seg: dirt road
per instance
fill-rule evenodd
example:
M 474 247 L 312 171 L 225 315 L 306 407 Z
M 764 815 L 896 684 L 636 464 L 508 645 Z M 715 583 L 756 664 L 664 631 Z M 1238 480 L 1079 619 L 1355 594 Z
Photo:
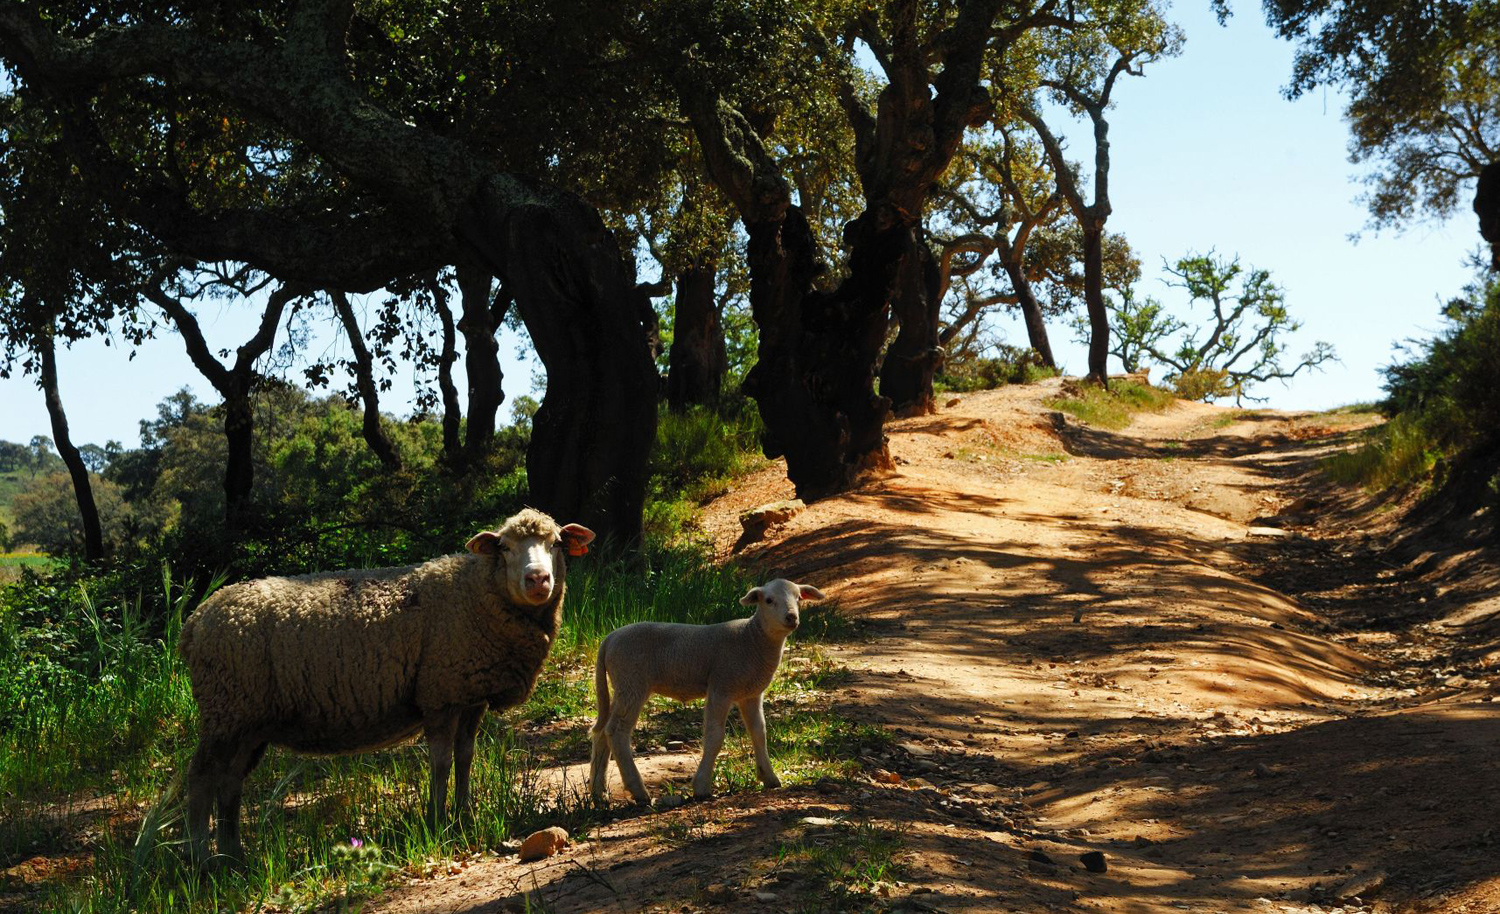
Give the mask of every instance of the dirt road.
M 951 911 L 1245 912 L 1500 911 L 1500 716 L 1491 700 L 1499 660 L 1482 625 L 1500 606 L 1441 553 L 1410 569 L 1379 550 L 1381 514 L 1318 481 L 1315 459 L 1346 442 L 1351 420 L 1233 411 L 1190 403 L 1141 417 L 1123 433 L 1089 428 L 1047 407 L 1057 382 L 967 395 L 935 416 L 899 421 L 889 432 L 899 474 L 855 493 L 819 502 L 734 559 L 819 585 L 864 625 L 860 639 L 826 648 L 851 674 L 829 711 L 887 727 L 898 740 L 863 757 L 870 782 L 748 793 L 612 823 L 562 857 L 527 867 L 506 859 L 475 865 L 458 878 L 399 891 L 379 911 L 514 911 L 528 898 L 557 910 L 826 910 L 818 883 L 781 873 L 768 858 L 775 847 L 859 820 L 901 831 L 903 874 L 868 900 L 872 910 Z M 707 528 L 728 558 L 740 510 L 792 494 L 779 465 L 759 473 L 708 509 Z M 648 759 L 647 777 L 686 780 L 694 759 L 689 749 Z M 1102 855 L 1103 873 L 1084 865 L 1092 851 Z

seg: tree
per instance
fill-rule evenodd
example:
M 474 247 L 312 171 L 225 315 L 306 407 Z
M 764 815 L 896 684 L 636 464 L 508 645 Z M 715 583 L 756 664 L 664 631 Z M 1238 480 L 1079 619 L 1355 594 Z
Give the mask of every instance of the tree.
M 1419 0 L 1263 0 L 1267 20 L 1280 36 L 1298 45 L 1287 95 L 1292 99 L 1325 84 L 1345 89 L 1350 97 L 1344 113 L 1352 132 L 1350 155 L 1353 162 L 1373 164 L 1366 201 L 1375 227 L 1398 226 L 1422 215 L 1445 217 L 1453 212 L 1465 195 L 1462 190 L 1488 164 L 1500 158 L 1500 8 L 1492 2 L 1459 0 L 1434 4 Z M 1227 4 L 1220 2 L 1221 17 L 1228 14 Z
M 1500 159 L 1485 166 L 1478 179 L 1473 208 L 1480 222 L 1481 237 L 1491 245 L 1492 253 L 1491 269 L 1500 271 Z
M 268 280 L 253 280 L 246 270 L 232 274 L 209 272 L 201 274 L 195 286 L 178 277 L 147 285 L 142 292 L 166 314 L 182 337 L 191 361 L 223 398 L 223 426 L 227 447 L 224 480 L 226 526 L 233 533 L 245 524 L 254 477 L 252 454 L 254 423 L 251 396 L 261 376 L 255 369 L 256 362 L 269 351 L 287 306 L 307 291 L 283 284 L 268 293 L 255 335 L 237 349 L 235 361 L 227 368 L 213 354 L 197 320 L 181 301 L 224 290 L 248 298 L 266 287 Z
M 357 316 L 346 294 L 334 290 L 329 296 L 351 347 L 358 390 L 363 407 L 363 435 L 371 450 L 387 469 L 398 469 L 402 463 L 393 444 L 382 428 L 377 385 L 373 373 L 373 359 L 364 339 Z
M 81 529 L 84 558 L 90 562 L 100 561 L 104 556 L 104 541 L 99 510 L 96 504 L 89 471 L 78 448 L 73 444 L 64 407 L 59 390 L 54 339 L 49 335 L 37 342 L 41 364 L 38 382 L 44 394 L 56 448 L 68 470 L 72 483 Z
M 647 457 L 655 423 L 655 386 L 632 271 L 594 210 L 578 196 L 533 176 L 612 167 L 610 118 L 638 127 L 608 104 L 578 105 L 579 86 L 625 100 L 640 87 L 613 71 L 587 66 L 613 25 L 568 9 L 581 48 L 539 40 L 555 23 L 479 5 L 454 11 L 456 21 L 433 28 L 428 9 L 398 4 L 368 9 L 344 2 L 310 0 L 290 7 L 143 11 L 134 4 L 103 4 L 81 11 L 62 3 L 30 2 L 0 6 L 0 52 L 21 84 L 63 124 L 64 164 L 77 169 L 97 197 L 170 250 L 200 262 L 239 260 L 299 287 L 365 291 L 468 258 L 476 260 L 511 291 L 550 377 L 532 441 L 530 482 L 537 505 L 627 543 L 639 539 Z M 637 139 L 612 146 L 620 174 L 639 164 L 634 179 L 649 171 L 650 145 Z M 507 170 L 496 160 L 533 165 L 531 177 Z M 449 67 L 475 63 L 474 79 Z M 538 54 L 564 64 L 550 69 Z
M 16 495 L 11 507 L 15 525 L 10 535 L 13 542 L 34 544 L 54 555 L 83 553 L 86 549 L 86 534 L 79 511 L 74 484 L 67 473 L 45 473 L 33 479 Z M 128 510 L 117 487 L 106 480 L 95 477 L 91 481 L 91 489 L 97 498 L 101 527 L 116 535 L 127 527 Z M 101 549 L 106 550 L 119 544 L 114 539 L 106 539 Z
M 1321 340 L 1289 367 L 1283 362 L 1287 351 L 1283 338 L 1302 326 L 1290 316 L 1283 289 L 1274 283 L 1268 271 L 1242 267 L 1238 257 L 1223 258 L 1211 251 L 1207 254 L 1189 254 L 1164 267 L 1174 278 L 1168 285 L 1186 290 L 1191 306 L 1208 305 L 1209 323 L 1195 327 L 1165 313 L 1155 300 L 1136 301 L 1133 295 L 1123 297 L 1120 305 L 1111 305 L 1115 351 L 1130 370 L 1135 370 L 1143 353 L 1173 370 L 1166 378 L 1185 398 L 1212 400 L 1233 396 L 1237 405 L 1244 399 L 1258 400 L 1247 391 L 1251 385 L 1275 379 L 1285 380 L 1337 358 L 1333 346 Z
M 1090 323 L 1088 377 L 1096 383 L 1106 385 L 1110 326 L 1104 293 L 1103 248 L 1105 225 L 1113 210 L 1109 195 L 1110 147 L 1106 114 L 1118 79 L 1123 74 L 1143 76 L 1143 65 L 1179 52 L 1182 40 L 1180 30 L 1166 22 L 1160 10 L 1150 2 L 1129 1 L 1112 10 L 1115 15 L 1098 30 L 1059 35 L 1057 47 L 1045 58 L 1050 71 L 1038 81 L 1038 87 L 1049 93 L 1053 101 L 1090 119 L 1094 140 L 1093 199 L 1085 201 L 1081 178 L 1066 160 L 1062 144 L 1048 125 L 1036 100 L 1020 103 L 1018 116 L 1034 129 L 1051 161 L 1058 188 L 1083 233 L 1084 297 Z

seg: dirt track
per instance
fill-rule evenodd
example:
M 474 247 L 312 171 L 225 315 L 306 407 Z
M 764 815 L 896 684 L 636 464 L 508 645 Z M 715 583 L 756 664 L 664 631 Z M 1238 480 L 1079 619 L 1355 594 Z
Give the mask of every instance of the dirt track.
M 1273 413 L 1246 414 L 1186 403 L 1115 434 L 1064 421 L 1041 402 L 1056 383 L 968 395 L 937 415 L 895 423 L 890 436 L 899 475 L 848 495 L 818 503 L 737 558 L 820 586 L 865 623 L 861 640 L 828 648 L 854 674 L 831 710 L 893 729 L 905 747 L 863 761 L 907 776 L 906 786 L 869 783 L 743 794 L 614 823 L 561 858 L 526 867 L 507 859 L 476 864 L 461 877 L 403 889 L 378 911 L 499 911 L 515 909 L 526 890 L 556 910 L 819 910 L 816 886 L 768 882 L 763 860 L 777 842 L 806 831 L 805 816 L 866 818 L 903 827 L 910 858 L 902 884 L 876 906 L 916 911 L 1499 911 L 1500 714 L 1489 700 L 1499 655 L 1480 642 L 1498 601 L 1468 585 L 1446 590 L 1380 556 L 1375 515 L 1317 483 L 1315 458 L 1346 441 L 1347 426 Z M 727 556 L 741 509 L 792 495 L 778 465 L 759 474 L 709 508 L 707 526 Z M 647 777 L 686 779 L 694 758 L 687 752 L 648 758 Z M 1085 872 L 1078 857 L 1102 850 L 1109 871 Z M 664 822 L 682 826 L 695 840 L 663 841 Z

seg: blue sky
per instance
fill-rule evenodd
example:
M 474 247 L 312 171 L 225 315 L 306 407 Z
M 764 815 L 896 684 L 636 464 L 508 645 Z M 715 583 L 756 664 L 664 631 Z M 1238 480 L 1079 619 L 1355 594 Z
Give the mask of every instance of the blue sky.
M 1464 262 L 1478 242 L 1475 220 L 1467 210 L 1447 223 L 1421 223 L 1400 234 L 1365 235 L 1356 245 L 1347 237 L 1365 227 L 1366 214 L 1356 201 L 1358 170 L 1347 162 L 1342 96 L 1330 90 L 1289 103 L 1279 92 L 1289 76 L 1293 47 L 1276 39 L 1262 22 L 1258 6 L 1242 5 L 1226 29 L 1217 25 L 1204 1 L 1173 11 L 1188 36 L 1182 56 L 1149 67 L 1145 77 L 1123 79 L 1111 117 L 1113 230 L 1125 233 L 1146 266 L 1142 289 L 1185 315 L 1179 293 L 1160 284 L 1162 259 L 1212 248 L 1268 270 L 1287 291 L 1287 304 L 1305 328 L 1289 342 L 1298 353 L 1319 339 L 1333 343 L 1343 361 L 1284 385 L 1272 383 L 1259 390 L 1273 408 L 1313 409 L 1379 398 L 1379 367 L 1390 362 L 1392 343 L 1438 330 L 1438 303 L 1458 292 L 1470 276 Z M 186 358 L 179 338 L 169 331 L 135 353 L 91 341 L 59 356 L 60 385 L 75 441 L 137 443 L 137 421 L 155 414 L 156 403 L 185 384 L 207 402 L 218 398 Z M 23 441 L 51 431 L 42 399 L 30 378 L 0 379 L 0 438 Z M 212 304 L 199 316 L 212 346 L 231 349 L 253 334 L 255 315 L 247 308 Z M 531 389 L 533 366 L 516 353 L 520 342 L 507 332 L 501 346 L 508 400 Z M 1052 326 L 1054 347 L 1067 370 L 1082 373 L 1086 357 L 1065 326 Z M 387 412 L 408 415 L 414 386 L 405 367 L 381 402 Z M 315 354 L 337 343 L 331 324 L 324 324 L 312 344 Z M 1085 132 L 1071 130 L 1073 156 L 1092 160 Z M 1019 322 L 1002 321 L 1012 343 L 1026 339 Z

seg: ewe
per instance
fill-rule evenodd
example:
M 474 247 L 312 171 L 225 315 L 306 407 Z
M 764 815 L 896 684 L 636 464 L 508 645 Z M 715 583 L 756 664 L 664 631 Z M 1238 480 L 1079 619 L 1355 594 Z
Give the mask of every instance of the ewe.
M 200 741 L 188 771 L 187 828 L 191 854 L 200 861 L 207 857 L 210 807 L 217 802 L 218 851 L 226 857 L 240 857 L 239 815 L 242 783 L 271 744 L 310 754 L 349 754 L 390 746 L 423 732 L 429 744 L 431 769 L 428 816 L 435 824 L 445 816 L 449 771 L 456 761 L 455 808 L 461 813 L 466 809 L 476 731 L 486 707 L 501 710 L 526 700 L 560 627 L 567 566 L 563 551 L 582 556 L 595 534 L 577 523 L 560 526 L 548 515 L 527 508 L 496 530 L 481 532 L 466 544 L 470 554 L 451 555 L 411 567 L 344 571 L 251 581 L 224 588 L 205 601 L 182 627 L 179 649 L 187 664 L 199 712 Z
M 754 616 L 714 625 L 639 622 L 615 630 L 600 643 L 596 664 L 597 721 L 592 729 L 591 792 L 596 800 L 604 800 L 611 754 L 615 757 L 624 785 L 638 804 L 652 802 L 633 759 L 631 733 L 650 694 L 662 694 L 683 702 L 707 697 L 704 715 L 703 756 L 693 781 L 696 798 L 711 795 L 714 763 L 724 738 L 729 705 L 736 704 L 752 740 L 760 778 L 767 787 L 780 787 L 767 752 L 763 697 L 781 659 L 786 637 L 798 627 L 800 603 L 825 598 L 817 588 L 777 579 L 748 591 L 739 603 L 757 606 Z

